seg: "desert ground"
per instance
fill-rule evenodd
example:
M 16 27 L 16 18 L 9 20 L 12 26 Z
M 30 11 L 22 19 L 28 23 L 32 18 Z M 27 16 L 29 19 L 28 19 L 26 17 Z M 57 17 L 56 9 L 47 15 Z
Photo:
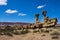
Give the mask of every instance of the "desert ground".
M 49 30 L 49 32 L 43 32 L 45 31 L 41 32 L 35 32 L 37 33 L 31 32 L 26 34 L 16 35 L 13 34 L 13 36 L 4 35 L 0 35 L 0 40 L 60 40 L 60 28 L 51 28 L 51 31 L 49 27 L 50 32 Z M 46 29 L 45 28 L 45 30 L 46 30 Z M 53 31 L 52 32 L 52 30 L 53 30 Z M 54 34 L 54 32 L 55 32 L 55 33 Z

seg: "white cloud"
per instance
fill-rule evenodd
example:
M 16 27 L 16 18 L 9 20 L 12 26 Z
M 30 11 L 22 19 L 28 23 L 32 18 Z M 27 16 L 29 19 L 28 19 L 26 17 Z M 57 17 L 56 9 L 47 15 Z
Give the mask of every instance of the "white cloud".
M 22 16 L 26 16 L 28 14 L 20 13 L 17 15 Z
M 0 0 L 0 5 L 7 5 L 7 0 Z
M 40 5 L 36 8 L 40 9 L 46 6 L 47 5 Z
M 11 14 L 19 12 L 16 10 L 13 10 L 9 9 L 4 12 Z

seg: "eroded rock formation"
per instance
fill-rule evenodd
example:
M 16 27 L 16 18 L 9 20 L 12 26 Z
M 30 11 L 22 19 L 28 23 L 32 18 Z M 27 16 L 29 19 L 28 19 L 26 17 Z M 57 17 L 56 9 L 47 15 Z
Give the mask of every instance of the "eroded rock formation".
M 42 28 L 53 27 L 57 24 L 57 18 L 53 18 L 51 19 L 47 16 L 46 15 L 47 11 L 44 10 L 42 13 L 42 14 L 44 17 L 44 21 L 42 22 L 39 21 L 39 14 L 35 14 L 36 19 L 35 17 L 36 21 L 35 24 L 30 25 L 34 28 L 34 27 L 37 28 Z

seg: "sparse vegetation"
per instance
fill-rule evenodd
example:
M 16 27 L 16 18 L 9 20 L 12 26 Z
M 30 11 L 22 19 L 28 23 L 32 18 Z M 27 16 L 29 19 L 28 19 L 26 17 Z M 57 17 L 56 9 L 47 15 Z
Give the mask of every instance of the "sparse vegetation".
M 17 27 L 6 26 L 4 29 L 0 29 L 0 35 L 4 35 L 13 36 L 13 33 L 15 35 L 26 34 L 30 32 L 32 30 L 27 29 L 29 28 L 23 29 L 24 28 L 20 29 Z M 36 32 L 43 33 L 47 33 L 51 32 L 50 35 L 60 35 L 60 33 L 55 31 L 51 29 L 46 28 L 43 28 L 39 29 L 32 29 L 33 33 L 38 33 Z M 41 35 L 44 36 L 45 36 L 45 34 Z
M 36 29 L 32 31 L 34 32 L 32 33 L 35 33 L 40 32 L 38 31 L 40 30 Z
M 21 33 L 21 31 L 19 30 L 13 30 L 13 32 L 12 33 L 16 35 L 20 35 Z
M 60 33 L 56 31 L 54 31 L 49 34 L 53 35 L 60 35 Z
M 0 35 L 7 35 L 12 36 L 13 34 L 17 35 L 24 34 L 28 33 L 30 31 L 27 29 L 20 29 L 19 31 L 18 27 L 15 27 L 7 26 L 3 29 L 0 29 Z M 47 32 L 48 34 L 49 31 L 45 29 L 46 30 L 40 29 L 32 29 L 33 31 L 33 33 L 40 32 Z
M 53 39 L 58 39 L 59 37 L 58 36 L 54 36 L 54 37 L 51 38 Z
M 28 29 L 24 29 L 26 30 L 22 30 L 21 33 L 21 34 L 25 34 L 29 32 Z
M 25 34 L 29 32 L 28 29 L 22 29 L 20 30 L 16 27 L 7 26 L 3 29 L 0 29 L 0 35 L 7 35 L 12 36 L 14 33 L 16 35 Z
M 33 33 L 39 32 L 35 30 L 34 29 Z
M 42 36 L 47 36 L 44 34 L 42 34 Z
M 49 30 L 47 29 L 41 29 L 41 32 L 48 33 L 49 33 Z

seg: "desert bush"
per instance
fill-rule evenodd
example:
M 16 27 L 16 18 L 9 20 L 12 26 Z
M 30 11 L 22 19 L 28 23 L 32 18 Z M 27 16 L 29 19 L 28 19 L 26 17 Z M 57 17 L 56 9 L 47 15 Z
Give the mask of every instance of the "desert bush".
M 0 32 L 0 35 L 4 35 L 4 32 Z
M 39 32 L 39 30 L 35 30 L 37 29 L 33 30 L 33 33 L 35 33 Z
M 41 29 L 37 30 L 41 33 Z
M 34 30 L 33 33 L 36 33 L 38 31 Z
M 16 35 L 25 34 L 29 32 L 28 29 L 23 29 L 25 30 L 14 30 L 13 33 L 14 34 Z
M 12 36 L 12 32 L 13 30 L 11 26 L 6 26 L 4 29 L 0 29 L 0 35 L 7 35 Z
M 49 32 L 50 30 L 50 32 L 54 30 L 50 29 Z
M 28 29 L 24 29 L 26 30 L 22 30 L 21 33 L 21 34 L 25 34 L 29 32 Z
M 0 35 L 4 35 L 5 30 L 4 29 L 0 29 Z
M 60 33 L 56 31 L 54 31 L 49 34 L 53 35 L 60 35 Z
M 42 36 L 47 36 L 44 34 L 42 34 Z
M 51 38 L 53 39 L 58 39 L 59 37 L 58 36 L 54 36 L 54 37 Z
M 16 35 L 17 35 L 21 34 L 21 31 L 19 30 L 13 30 L 13 32 L 12 33 Z
M 49 30 L 47 29 L 41 29 L 41 32 L 48 33 L 49 33 Z
M 47 30 L 44 32 L 49 33 L 49 31 Z
M 18 30 L 18 26 L 15 25 L 13 28 L 14 30 Z
M 14 35 L 10 32 L 4 32 L 4 35 L 12 36 Z
M 12 30 L 13 32 L 13 28 L 10 26 L 6 26 L 4 30 L 7 31 L 11 32 Z

